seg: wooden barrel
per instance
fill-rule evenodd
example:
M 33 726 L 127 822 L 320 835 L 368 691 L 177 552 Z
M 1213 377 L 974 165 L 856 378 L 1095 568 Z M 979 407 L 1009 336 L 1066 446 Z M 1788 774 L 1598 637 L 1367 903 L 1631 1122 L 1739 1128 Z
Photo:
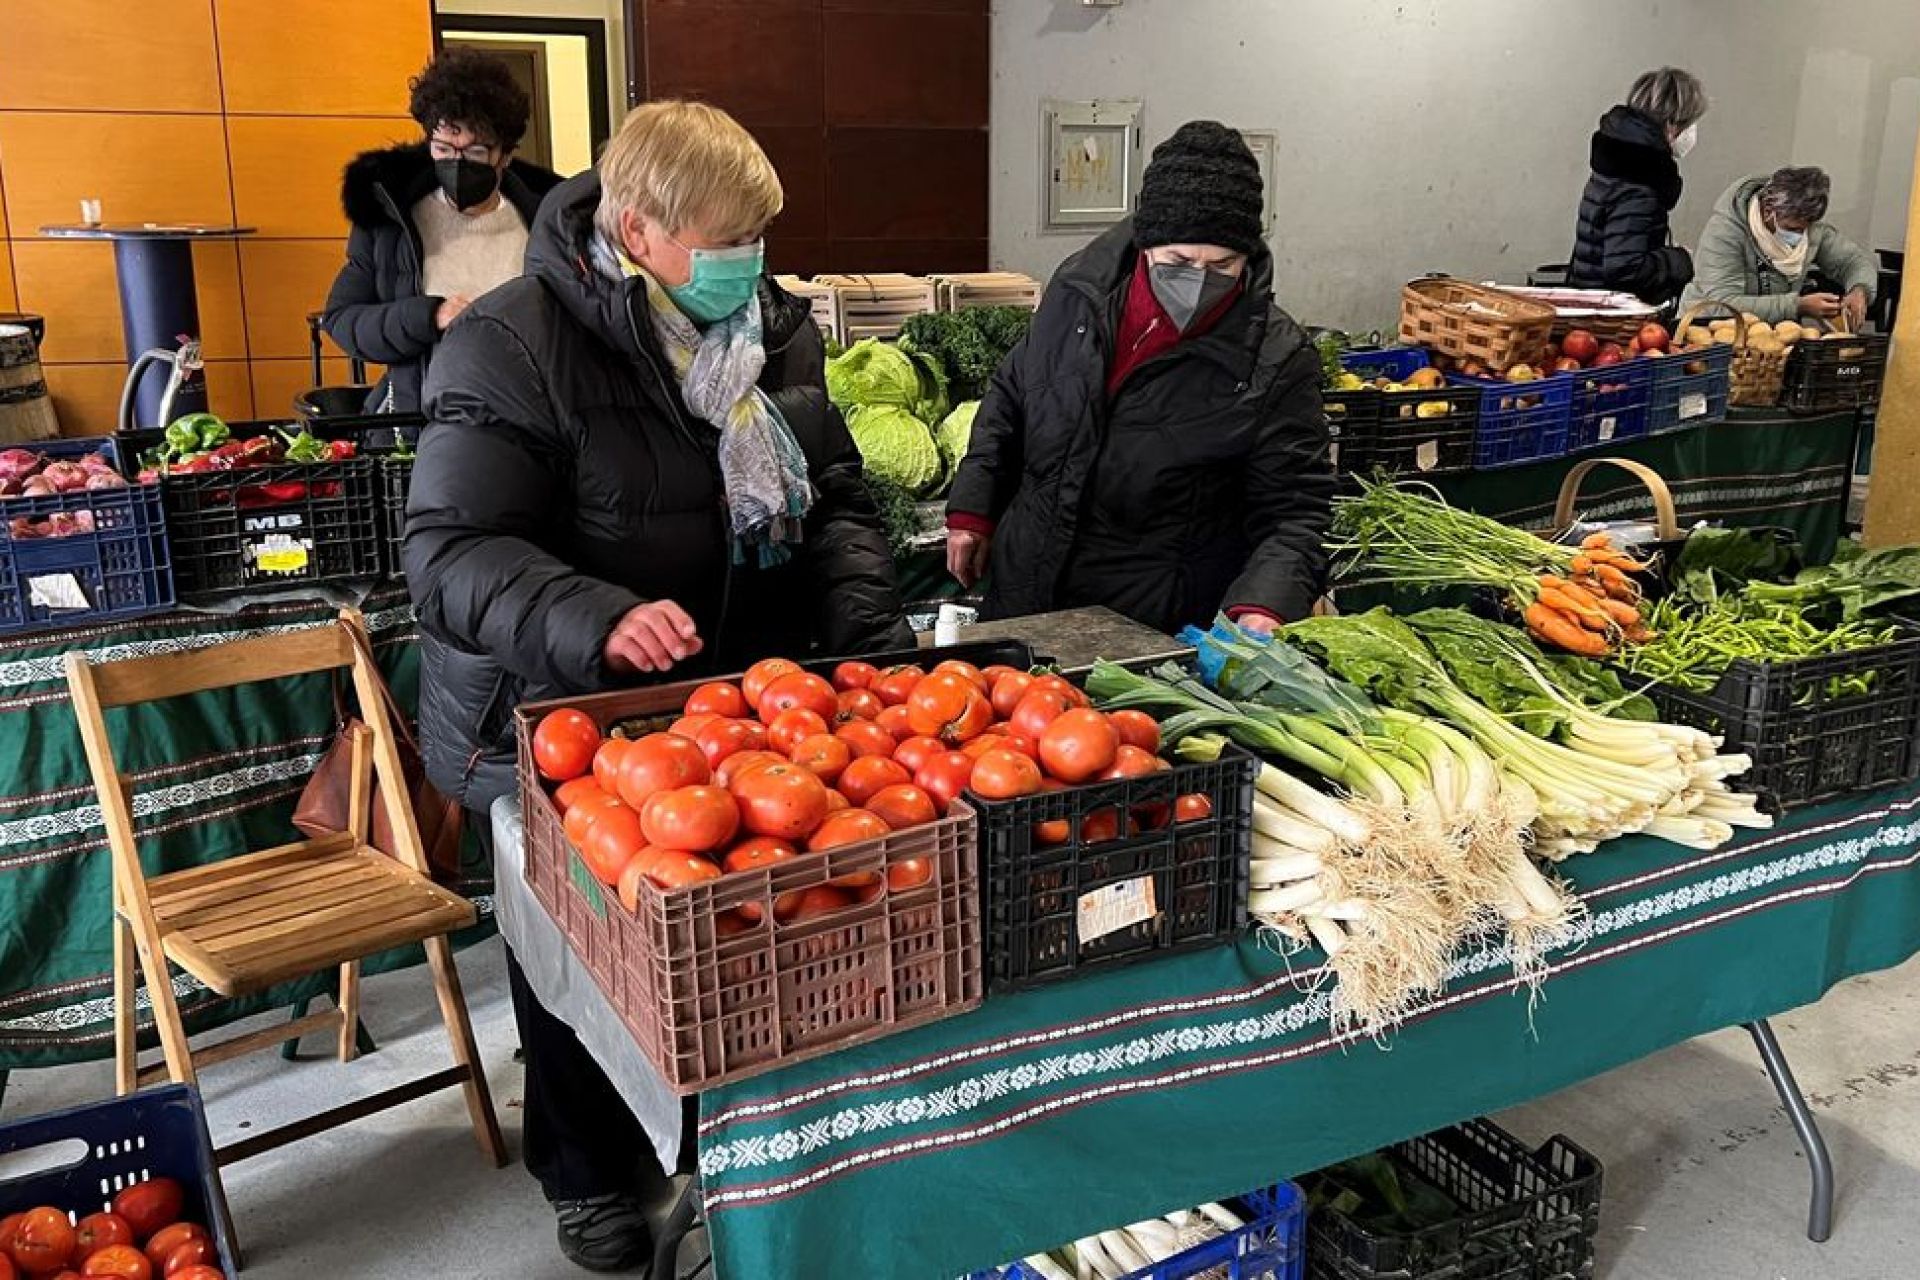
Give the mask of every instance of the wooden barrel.
M 0 323 L 0 444 L 48 440 L 59 436 L 59 424 L 43 377 L 33 336 L 25 326 Z

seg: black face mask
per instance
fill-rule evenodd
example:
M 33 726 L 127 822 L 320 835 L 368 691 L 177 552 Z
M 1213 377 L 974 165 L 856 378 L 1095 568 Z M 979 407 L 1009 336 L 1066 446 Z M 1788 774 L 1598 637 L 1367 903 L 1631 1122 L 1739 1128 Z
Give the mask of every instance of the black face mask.
M 478 163 L 462 158 L 434 160 L 434 169 L 439 186 L 448 199 L 457 209 L 466 210 L 487 201 L 499 187 L 500 175 L 492 165 Z

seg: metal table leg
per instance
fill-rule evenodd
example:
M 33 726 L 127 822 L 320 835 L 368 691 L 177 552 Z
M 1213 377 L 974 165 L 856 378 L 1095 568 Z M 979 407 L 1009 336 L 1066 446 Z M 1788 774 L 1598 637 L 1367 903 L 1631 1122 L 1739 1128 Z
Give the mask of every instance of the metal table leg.
M 686 1236 L 700 1222 L 701 1204 L 699 1181 L 697 1177 L 689 1179 L 657 1235 L 650 1280 L 677 1280 L 677 1259 L 680 1246 Z
M 1812 1191 L 1807 1236 L 1817 1244 L 1830 1238 L 1834 1195 L 1834 1173 L 1830 1155 L 1811 1112 L 1801 1094 L 1786 1058 L 1768 1021 L 1763 1019 L 1745 1025 L 1753 1038 L 1769 1077 L 1807 1153 L 1812 1175 Z

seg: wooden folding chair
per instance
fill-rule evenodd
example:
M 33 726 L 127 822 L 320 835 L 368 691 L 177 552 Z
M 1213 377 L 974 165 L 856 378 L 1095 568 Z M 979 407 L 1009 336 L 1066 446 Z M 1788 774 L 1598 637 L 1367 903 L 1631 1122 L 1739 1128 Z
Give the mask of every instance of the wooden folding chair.
M 335 1030 L 341 1062 L 355 1057 L 361 960 L 402 944 L 424 944 L 455 1066 L 229 1145 L 218 1153 L 224 1165 L 456 1085 L 463 1088 L 476 1138 L 496 1167 L 505 1161 L 504 1149 L 446 934 L 474 923 L 473 905 L 432 882 L 360 616 L 348 610 L 334 624 L 174 653 L 94 665 L 77 652 L 67 656 L 68 685 L 110 841 L 114 893 L 116 1082 L 122 1095 L 159 1077 L 195 1084 L 197 1068 L 277 1046 L 291 1037 Z M 115 761 L 103 710 L 308 673 L 349 672 L 363 725 L 351 730 L 356 780 L 347 830 L 150 878 L 140 862 L 128 785 Z M 338 966 L 338 1007 L 195 1050 L 190 1047 L 169 973 L 169 961 L 221 996 L 244 995 Z M 136 1056 L 136 986 L 144 974 L 165 1063 L 141 1069 Z M 385 805 L 396 847 L 389 856 L 368 844 L 374 803 Z

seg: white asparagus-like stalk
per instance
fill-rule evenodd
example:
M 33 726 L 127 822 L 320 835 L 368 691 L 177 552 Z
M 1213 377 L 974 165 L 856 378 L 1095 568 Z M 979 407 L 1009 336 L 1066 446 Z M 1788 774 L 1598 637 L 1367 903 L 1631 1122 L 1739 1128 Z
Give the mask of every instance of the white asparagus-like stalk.
M 1090 1236 L 1074 1242 L 1080 1257 L 1086 1261 L 1094 1276 L 1101 1280 L 1121 1280 L 1127 1272 L 1107 1252 L 1097 1236 Z
M 1256 789 L 1281 805 L 1301 815 L 1313 824 L 1332 832 L 1340 840 L 1353 847 L 1364 847 L 1371 833 L 1367 823 L 1342 803 L 1278 768 L 1262 763 L 1256 778 Z
M 1259 888 L 1249 892 L 1248 907 L 1251 914 L 1263 916 L 1302 911 L 1321 901 L 1322 891 L 1317 881 L 1309 880 L 1274 888 Z
M 1253 831 L 1277 842 L 1313 852 L 1331 852 L 1337 845 L 1336 836 L 1325 827 L 1316 825 L 1302 815 L 1281 806 L 1263 795 L 1256 793 L 1252 819 Z
M 1310 919 L 1319 918 L 1348 924 L 1364 922 L 1371 914 L 1366 904 L 1358 900 L 1348 899 L 1339 901 L 1315 903 L 1301 909 L 1300 914 Z
M 1510 858 L 1511 878 L 1514 887 L 1523 897 L 1528 907 L 1541 918 L 1559 920 L 1566 914 L 1566 906 L 1553 885 L 1536 869 L 1525 855 L 1516 851 Z
M 1645 833 L 1677 844 L 1702 850 L 1713 850 L 1732 838 L 1733 831 L 1730 825 L 1689 816 L 1685 818 L 1656 817 L 1643 828 Z
M 1321 873 L 1325 865 L 1321 858 L 1312 853 L 1296 852 L 1275 855 L 1271 850 L 1262 850 L 1257 847 L 1250 865 L 1251 883 L 1256 886 L 1283 886 L 1298 881 L 1310 880 Z
M 1127 1225 L 1125 1229 L 1135 1246 L 1156 1263 L 1180 1251 L 1179 1232 L 1164 1219 L 1153 1219 Z
M 1305 922 L 1316 943 L 1324 950 L 1330 959 L 1338 955 L 1347 944 L 1348 936 L 1343 926 L 1337 922 L 1321 916 L 1305 916 Z
M 1746 804 L 1730 803 L 1717 796 L 1708 797 L 1694 812 L 1695 817 L 1724 823 L 1731 826 L 1758 829 L 1771 829 L 1774 824 L 1773 818 L 1757 809 L 1751 795 L 1744 797 Z
M 1152 1266 L 1155 1260 L 1140 1251 L 1135 1245 L 1131 1236 L 1123 1230 L 1102 1231 L 1099 1236 L 1101 1244 L 1111 1258 L 1129 1273 Z
M 1043 1280 L 1077 1280 L 1075 1274 L 1060 1266 L 1050 1255 L 1042 1253 L 1028 1256 L 1022 1260 L 1023 1264 L 1041 1276 Z
M 1230 1232 L 1240 1228 L 1245 1225 L 1237 1216 L 1218 1203 L 1209 1202 L 1198 1206 L 1198 1211 L 1224 1230 Z

